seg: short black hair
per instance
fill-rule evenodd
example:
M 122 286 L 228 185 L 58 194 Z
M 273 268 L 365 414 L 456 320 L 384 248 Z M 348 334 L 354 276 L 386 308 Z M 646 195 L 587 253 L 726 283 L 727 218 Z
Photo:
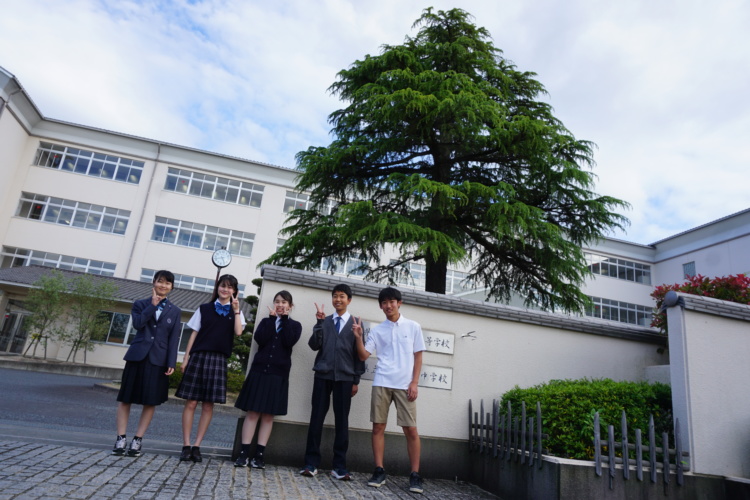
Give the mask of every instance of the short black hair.
M 165 280 L 170 283 L 174 286 L 175 277 L 173 273 L 167 270 L 160 270 L 155 273 L 153 278 L 152 283 L 156 283 L 160 278 L 166 279 Z
M 339 284 L 334 287 L 332 291 L 332 295 L 336 293 L 337 292 L 342 292 L 346 294 L 349 299 L 351 299 L 353 295 L 353 293 L 349 285 L 345 284 Z
M 401 302 L 402 300 L 402 296 L 400 291 L 392 287 L 386 287 L 379 292 L 378 300 L 382 305 L 382 302 L 389 300 L 395 300 Z

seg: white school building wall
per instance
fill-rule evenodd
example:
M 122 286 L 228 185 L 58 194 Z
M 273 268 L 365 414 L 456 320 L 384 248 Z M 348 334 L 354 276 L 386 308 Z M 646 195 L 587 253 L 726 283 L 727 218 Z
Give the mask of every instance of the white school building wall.
M 480 399 L 485 401 L 485 411 L 490 411 L 492 402 L 514 386 L 528 387 L 555 379 L 602 378 L 639 381 L 645 379 L 646 367 L 667 364 L 668 356 L 663 350 L 666 339 L 647 328 L 561 314 L 552 314 L 416 291 L 402 290 L 404 301 L 400 311 L 404 316 L 420 323 L 425 336 L 441 336 L 452 344 L 452 353 L 428 349 L 423 355 L 423 374 L 447 374 L 449 384 L 421 379 L 418 400 L 418 427 L 421 435 L 452 439 L 466 439 L 468 431 L 468 401 L 472 400 L 477 411 Z M 296 304 L 290 316 L 302 324 L 302 336 L 293 351 L 290 378 L 289 413 L 277 420 L 302 424 L 309 422 L 315 353 L 306 345 L 315 323 L 315 303 L 324 304 L 327 315 L 332 312 L 331 291 L 335 283 L 346 282 L 355 292 L 348 312 L 374 325 L 385 320 L 376 298 L 382 285 L 267 265 L 264 269 L 264 278 L 258 311 L 268 311 L 278 290 L 289 290 Z M 369 412 L 372 381 L 365 376 L 352 403 L 350 426 L 354 429 L 370 430 Z M 386 428 L 387 432 L 399 432 L 393 408 Z M 330 411 L 326 423 L 333 425 L 333 417 Z M 254 343 L 251 357 L 255 354 L 258 345 Z M 461 336 L 473 330 L 472 337 Z

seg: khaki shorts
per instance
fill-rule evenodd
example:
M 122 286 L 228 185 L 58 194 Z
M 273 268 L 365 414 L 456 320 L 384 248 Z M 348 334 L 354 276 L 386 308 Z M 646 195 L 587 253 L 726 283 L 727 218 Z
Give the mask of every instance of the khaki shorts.
M 371 410 L 370 421 L 373 423 L 387 423 L 389 409 L 391 402 L 395 403 L 397 414 L 397 425 L 401 427 L 416 427 L 416 420 L 417 416 L 416 407 L 416 401 L 408 401 L 407 394 L 407 390 L 394 389 L 378 386 L 373 386 L 371 394 Z

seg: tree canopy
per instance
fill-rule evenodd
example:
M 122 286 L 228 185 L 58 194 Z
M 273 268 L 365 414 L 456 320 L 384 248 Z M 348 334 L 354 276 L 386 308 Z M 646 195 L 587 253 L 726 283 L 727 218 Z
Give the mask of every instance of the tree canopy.
M 629 206 L 624 201 L 594 193 L 593 143 L 576 139 L 541 98 L 547 93 L 534 73 L 518 71 L 493 44 L 487 30 L 472 23 L 470 14 L 460 9 L 435 12 L 429 7 L 413 25 L 419 32 L 399 46 L 383 45 L 381 55 L 367 56 L 341 71 L 329 90 L 349 105 L 329 115 L 333 140 L 327 147 L 311 147 L 297 154 L 297 190 L 310 193 L 310 206 L 291 211 L 284 233 L 289 239 L 266 263 L 318 270 L 324 261 L 331 271 L 346 258 L 359 258 L 368 279 L 394 281 L 410 262 L 425 263 L 427 291 L 445 293 L 447 269 L 469 269 L 469 279 L 498 300 L 509 300 L 514 292 L 531 304 L 547 309 L 580 310 L 586 299 L 579 289 L 587 271 L 581 246 L 627 224 L 627 219 L 614 210 Z M 398 257 L 383 257 L 385 248 Z

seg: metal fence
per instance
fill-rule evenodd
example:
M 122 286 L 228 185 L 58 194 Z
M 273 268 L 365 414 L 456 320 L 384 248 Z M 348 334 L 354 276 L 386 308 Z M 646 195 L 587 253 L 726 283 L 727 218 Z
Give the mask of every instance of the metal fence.
M 498 401 L 493 399 L 491 412 L 485 412 L 483 399 L 480 403 L 479 412 L 474 411 L 471 399 L 469 405 L 469 443 L 470 451 L 485 454 L 489 454 L 496 458 L 510 462 L 512 460 L 531 467 L 536 464 L 538 468 L 542 468 L 543 439 L 549 436 L 542 433 L 541 403 L 537 402 L 535 416 L 527 417 L 526 403 L 522 401 L 521 415 L 513 415 L 510 402 L 507 406 L 507 410 L 501 414 Z
M 671 474 L 673 470 L 676 477 L 676 483 L 681 486 L 684 481 L 683 473 L 689 470 L 689 453 L 681 449 L 681 433 L 679 419 L 675 419 L 675 448 L 669 448 L 669 433 L 663 432 L 661 436 L 661 446 L 657 446 L 657 440 L 653 416 L 649 420 L 648 436 L 647 445 L 643 446 L 641 429 L 635 429 L 635 443 L 629 443 L 626 412 L 622 411 L 620 427 L 620 440 L 615 439 L 615 425 L 607 425 L 607 440 L 602 440 L 599 413 L 594 414 L 594 433 L 595 471 L 598 476 L 602 476 L 602 463 L 608 464 L 608 473 L 611 489 L 617 473 L 617 464 L 621 466 L 623 479 L 629 479 L 632 466 L 637 480 L 643 481 L 644 470 L 647 466 L 651 482 L 656 484 L 658 471 L 662 471 L 662 480 L 665 485 L 669 484 Z

